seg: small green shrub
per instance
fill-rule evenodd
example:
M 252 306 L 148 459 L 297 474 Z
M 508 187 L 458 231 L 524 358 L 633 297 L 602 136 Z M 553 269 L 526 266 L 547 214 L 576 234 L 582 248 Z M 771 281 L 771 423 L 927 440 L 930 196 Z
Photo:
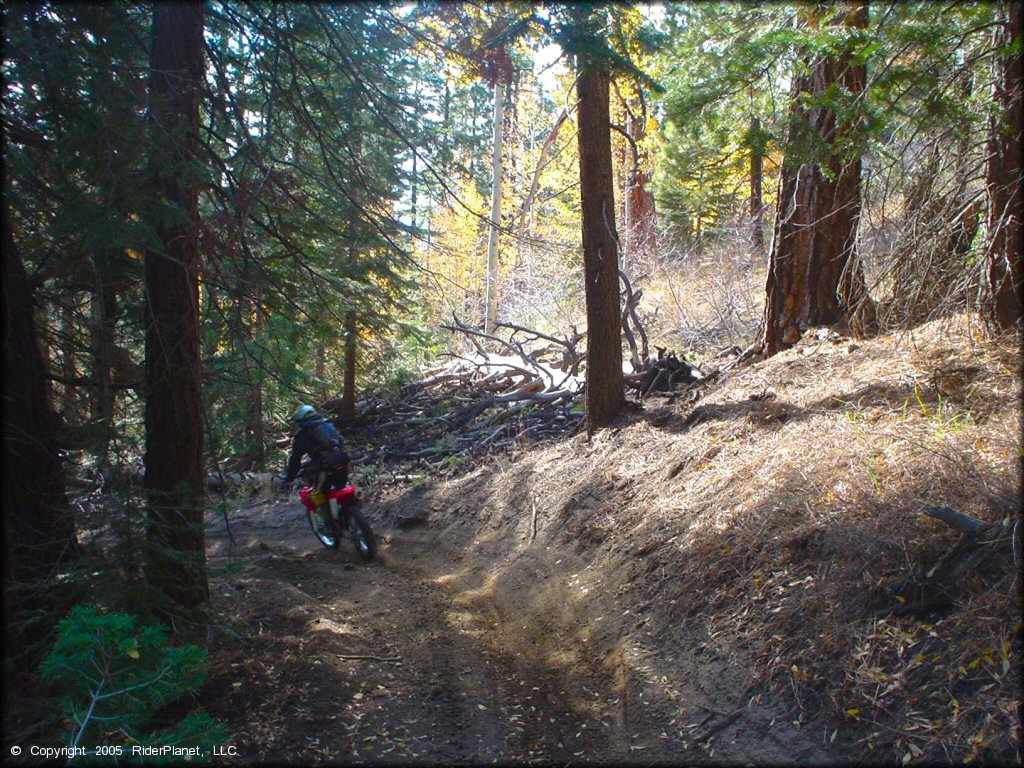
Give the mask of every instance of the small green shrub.
M 951 405 L 948 401 L 943 401 L 942 394 L 937 394 L 937 404 L 933 409 L 928 406 L 917 387 L 914 391 L 918 406 L 919 413 L 931 423 L 936 433 L 941 434 L 947 432 L 955 433 L 963 430 L 972 419 L 972 412 L 970 408 L 964 411 L 958 410 L 955 405 Z
M 465 462 L 466 458 L 463 454 L 454 454 L 446 457 L 439 462 L 439 467 L 446 468 L 456 467 Z
M 154 714 L 163 707 L 200 688 L 205 680 L 206 650 L 198 646 L 175 647 L 169 643 L 165 626 L 140 626 L 134 615 L 103 612 L 94 606 L 77 606 L 58 626 L 58 638 L 41 667 L 43 681 L 58 688 L 62 696 L 61 703 L 69 728 L 67 745 L 78 749 L 104 743 L 134 746 L 200 747 L 200 755 L 226 740 L 226 728 L 200 710 L 196 710 L 172 727 L 160 730 L 153 726 Z M 97 762 L 115 762 L 114 758 L 86 754 Z M 131 753 L 120 756 L 120 760 L 131 759 Z

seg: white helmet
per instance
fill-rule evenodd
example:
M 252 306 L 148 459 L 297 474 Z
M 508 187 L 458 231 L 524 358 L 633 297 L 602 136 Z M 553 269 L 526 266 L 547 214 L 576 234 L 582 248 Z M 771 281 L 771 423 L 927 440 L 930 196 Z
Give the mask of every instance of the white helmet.
M 297 410 L 289 417 L 290 422 L 300 423 L 312 416 L 316 415 L 315 409 L 311 406 L 307 404 L 304 404 L 299 406 Z

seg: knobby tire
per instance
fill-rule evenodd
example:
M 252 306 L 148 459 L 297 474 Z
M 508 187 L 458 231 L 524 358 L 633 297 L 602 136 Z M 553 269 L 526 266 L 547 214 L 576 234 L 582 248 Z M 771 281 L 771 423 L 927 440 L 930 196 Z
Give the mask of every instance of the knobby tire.
M 349 535 L 359 556 L 366 561 L 374 560 L 376 553 L 376 543 L 374 534 L 368 521 L 359 508 L 352 508 L 349 512 Z

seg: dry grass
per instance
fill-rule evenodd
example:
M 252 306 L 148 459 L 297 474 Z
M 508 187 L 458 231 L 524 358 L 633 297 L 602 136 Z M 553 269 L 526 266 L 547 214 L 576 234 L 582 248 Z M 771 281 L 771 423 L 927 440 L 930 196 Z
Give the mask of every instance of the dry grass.
M 729 345 L 747 346 L 756 335 L 763 308 L 766 257 L 751 254 L 743 236 L 738 233 L 716 245 L 691 252 L 668 251 L 644 264 L 636 265 L 637 287 L 644 289 L 645 320 L 655 342 L 697 358 L 703 358 Z
M 954 541 L 953 534 L 920 514 L 926 504 L 943 504 L 1007 527 L 1014 521 L 1020 490 L 1020 362 L 1012 349 L 981 341 L 962 317 L 958 322 L 935 322 L 910 335 L 858 344 L 845 339 L 812 341 L 733 377 L 684 418 L 700 471 L 679 472 L 669 493 L 660 494 L 663 513 L 671 511 L 673 498 L 689 500 L 691 528 L 675 543 L 688 559 L 711 561 L 712 594 L 700 609 L 717 630 L 762 647 L 758 663 L 767 680 L 791 687 L 798 700 L 809 696 L 871 729 L 862 739 L 867 748 L 893 750 L 897 759 L 1003 759 L 1014 757 L 1021 731 L 1017 713 L 1020 646 L 1019 577 L 1005 562 L 978 569 L 957 592 L 953 612 L 914 619 L 872 618 L 873 610 L 903 599 L 909 577 L 933 564 Z M 709 573 L 692 569 L 679 586 L 686 592 L 707 592 Z
M 663 674 L 675 659 L 691 658 L 697 626 L 716 648 L 735 649 L 758 686 L 756 695 L 790 699 L 794 723 L 823 717 L 833 739 L 861 745 L 865 759 L 917 762 L 940 760 L 1019 762 L 1020 579 L 1010 558 L 992 555 L 962 577 L 944 610 L 899 616 L 890 610 L 909 599 L 912 585 L 955 544 L 957 533 L 921 513 L 927 504 L 942 504 L 1003 526 L 1007 537 L 1017 517 L 1021 485 L 1021 358 L 1016 342 L 987 340 L 966 316 L 926 324 L 912 332 L 860 342 L 834 335 L 812 338 L 766 361 L 736 370 L 707 386 L 698 401 L 654 399 L 616 430 L 526 452 L 492 487 L 489 506 L 516 507 L 523 488 L 542 489 L 544 506 L 557 513 L 542 517 L 540 541 L 567 541 L 606 570 L 598 576 L 644 609 L 648 649 Z M 691 674 L 680 660 L 675 675 Z

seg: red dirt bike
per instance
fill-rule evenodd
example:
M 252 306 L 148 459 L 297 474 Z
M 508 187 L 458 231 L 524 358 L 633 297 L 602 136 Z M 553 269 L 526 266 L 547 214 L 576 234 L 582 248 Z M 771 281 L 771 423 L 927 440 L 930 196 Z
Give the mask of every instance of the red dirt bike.
M 360 495 L 356 488 L 350 485 L 325 494 L 315 491 L 312 485 L 308 485 L 299 490 L 299 497 L 306 508 L 309 522 L 314 533 L 323 545 L 337 550 L 342 539 L 348 537 L 354 544 L 357 554 L 365 561 L 372 561 L 376 554 L 376 541 L 369 523 L 360 508 Z M 317 511 L 318 503 L 328 505 L 331 519 L 327 519 Z

